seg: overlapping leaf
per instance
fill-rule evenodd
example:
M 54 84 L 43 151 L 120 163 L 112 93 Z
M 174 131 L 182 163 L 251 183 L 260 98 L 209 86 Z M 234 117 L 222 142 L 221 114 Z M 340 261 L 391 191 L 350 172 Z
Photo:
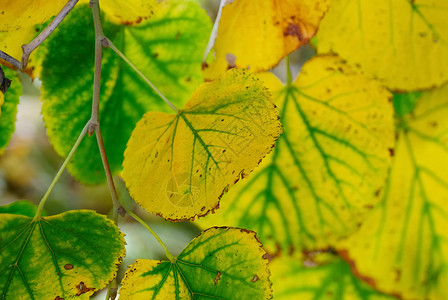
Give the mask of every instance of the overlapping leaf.
M 1 91 L 0 94 L 0 154 L 2 154 L 7 146 L 12 135 L 15 129 L 16 114 L 17 110 L 17 106 L 19 102 L 19 98 L 22 93 L 22 86 L 19 78 L 16 73 L 6 68 L 3 68 L 6 77 L 12 80 L 10 87 L 4 95 Z
M 380 79 L 389 87 L 396 90 L 413 90 L 437 86 L 448 80 L 448 3 L 444 0 L 403 0 L 397 1 L 381 0 L 377 1 L 363 0 L 358 1 L 344 0 L 334 0 L 331 7 L 322 22 L 317 35 L 319 52 L 335 52 L 352 64 L 360 64 L 366 72 Z
M 401 294 L 404 299 L 425 299 L 438 300 L 445 299 L 447 295 L 446 285 L 448 279 L 448 183 L 446 172 L 448 167 L 448 85 L 434 91 L 422 93 L 415 110 L 399 119 L 399 136 L 392 171 L 386 187 L 382 195 L 382 202 L 366 221 L 357 235 L 340 247 L 348 251 L 348 257 L 354 260 L 357 270 L 364 276 L 370 277 L 378 288 L 386 292 Z
M 274 291 L 274 299 L 279 300 L 299 299 L 302 300 L 371 300 L 391 300 L 396 298 L 391 296 L 382 294 L 366 284 L 353 275 L 348 264 L 341 259 L 334 257 L 319 258 L 323 254 L 317 254 L 317 257 L 307 257 L 303 262 L 301 258 L 286 257 L 276 258 L 268 265 L 271 271 Z
M 56 0 L 52 1 L 42 0 L 34 0 L 8 1 L 2 0 L 0 11 L 1 20 L 0 27 L 0 50 L 5 52 L 20 61 L 22 54 L 22 45 L 30 42 L 36 33 L 34 26 L 36 25 L 45 23 L 48 19 L 57 14 L 67 2 L 66 0 Z
M 226 56 L 230 54 L 236 57 L 235 65 L 240 68 L 248 68 L 255 71 L 263 71 L 272 68 L 285 56 L 310 40 L 314 35 L 321 19 L 328 8 L 330 0 L 319 1 L 299 0 L 278 1 L 272 0 L 263 1 L 235 0 L 224 7 L 215 44 L 216 58 L 209 66 L 205 72 L 207 78 L 215 78 L 226 70 L 229 66 Z
M 158 5 L 155 15 L 133 26 L 119 26 L 103 20 L 104 32 L 125 55 L 174 103 L 182 105 L 188 100 L 196 86 L 202 82 L 201 63 L 202 51 L 206 44 L 211 25 L 208 16 L 198 5 L 190 1 L 164 1 Z M 66 156 L 90 116 L 91 98 L 92 100 L 94 38 L 93 23 L 90 9 L 86 6 L 81 6 L 72 12 L 54 34 L 47 45 L 47 54 L 44 60 L 42 73 L 43 113 L 50 141 L 61 156 Z M 120 171 L 125 147 L 133 129 L 145 112 L 151 109 L 164 111 L 168 108 L 147 84 L 111 50 L 104 49 L 100 109 L 100 118 L 105 146 L 112 172 Z M 85 139 L 78 149 L 69 165 L 69 172 L 79 180 L 89 183 L 102 182 L 105 178 L 95 139 Z
M 269 251 L 274 252 L 280 248 L 289 252 L 296 248 L 320 248 L 328 246 L 332 241 L 353 231 L 362 219 L 365 211 L 377 202 L 375 195 L 384 183 L 390 160 L 388 148 L 393 146 L 393 116 L 389 93 L 375 82 L 353 72 L 338 57 L 322 56 L 314 58 L 306 63 L 294 84 L 284 86 L 271 74 L 267 73 L 264 80 L 276 97 L 276 104 L 281 108 L 280 119 L 284 127 L 284 132 L 280 137 L 273 152 L 250 177 L 228 194 L 214 217 L 200 221 L 204 227 L 217 224 L 242 227 L 256 231 Z
M 267 260 L 263 257 L 265 253 L 256 237 L 256 233 L 236 228 L 212 228 L 203 232 L 191 242 L 173 262 L 146 260 L 138 260 L 130 266 L 123 280 L 119 298 L 126 299 L 248 299 L 271 299 L 272 293 L 267 264 Z
M 128 144 L 125 154 L 123 177 L 132 197 L 145 209 L 171 220 L 188 219 L 204 215 L 216 208 L 222 195 L 242 177 L 247 176 L 260 162 L 265 155 L 270 152 L 281 131 L 281 125 L 278 119 L 278 115 L 269 93 L 259 80 L 240 70 L 234 69 L 229 71 L 217 80 L 200 86 L 185 107 L 176 114 L 169 114 L 153 112 L 147 113 L 137 125 Z
M 12 214 L 1 214 L 0 219 L 0 299 L 60 299 L 83 295 L 90 295 L 95 291 L 102 288 L 114 277 L 117 270 L 117 265 L 125 253 L 123 235 L 113 223 L 108 219 L 91 211 L 71 211 L 58 215 L 34 220 L 29 217 Z
M 17 214 L 32 217 L 36 214 L 37 206 L 31 202 L 26 200 L 20 200 L 10 204 L 2 206 L 0 206 L 0 214 Z M 45 212 L 41 214 L 45 216 Z

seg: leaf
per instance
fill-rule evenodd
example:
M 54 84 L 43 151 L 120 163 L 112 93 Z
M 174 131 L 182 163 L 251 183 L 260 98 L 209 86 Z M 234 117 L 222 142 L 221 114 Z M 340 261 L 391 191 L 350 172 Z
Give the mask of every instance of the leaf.
M 202 49 L 206 44 L 211 25 L 208 16 L 198 5 L 190 1 L 164 1 L 158 5 L 157 11 L 149 20 L 143 20 L 135 26 L 119 26 L 103 20 L 104 32 L 123 53 L 174 103 L 183 105 L 191 95 L 193 91 L 203 80 L 201 70 Z M 87 6 L 81 6 L 70 13 L 46 45 L 48 53 L 43 62 L 42 81 L 43 114 L 50 140 L 60 156 L 66 156 L 91 114 L 92 89 L 94 68 L 91 58 L 94 52 L 94 36 L 91 12 Z M 121 171 L 124 149 L 133 129 L 147 110 L 165 110 L 169 109 L 148 85 L 110 49 L 105 49 L 103 55 L 102 82 L 100 104 L 100 121 L 106 150 L 113 174 Z M 95 138 L 83 140 L 69 165 L 69 171 L 77 179 L 85 183 L 100 183 L 106 179 Z
M 5 77 L 6 77 L 12 80 L 11 85 L 7 92 L 4 94 L 0 92 L 0 155 L 3 153 L 8 144 L 15 129 L 15 125 L 17 109 L 17 106 L 19 102 L 19 98 L 22 93 L 22 86 L 17 73 L 7 68 L 4 68 Z
M 325 300 L 386 300 L 398 299 L 388 295 L 382 294 L 366 284 L 352 274 L 349 265 L 340 258 L 332 257 L 325 258 L 326 262 L 315 262 L 321 258 L 316 257 L 308 258 L 304 261 L 300 258 L 296 258 L 285 256 L 279 258 L 275 258 L 269 265 L 272 275 L 272 279 L 274 290 L 274 299 L 278 300 L 287 299 L 314 300 L 314 299 Z M 324 254 L 317 254 L 318 257 Z
M 129 25 L 133 23 L 139 24 L 143 19 L 146 19 L 153 14 L 156 8 L 157 4 L 157 0 L 138 0 L 128 1 L 110 0 L 105 1 L 101 1 L 101 10 L 105 12 L 110 17 L 113 22 Z
M 420 0 L 392 1 L 384 0 L 378 1 L 362 0 L 358 1 L 344 0 L 334 0 L 330 9 L 322 21 L 317 36 L 319 53 L 336 53 L 353 65 L 359 64 L 367 74 L 379 78 L 388 87 L 394 90 L 407 91 L 428 88 L 440 85 L 448 80 L 448 3 L 444 0 Z
M 308 42 L 315 33 L 318 25 L 329 5 L 329 0 L 318 1 L 298 0 L 280 1 L 270 0 L 266 1 L 234 0 L 233 3 L 227 4 L 223 9 L 221 20 L 219 24 L 218 35 L 215 42 L 216 58 L 205 71 L 206 78 L 215 78 L 227 70 L 229 65 L 225 57 L 230 54 L 236 58 L 236 68 L 247 68 L 255 72 L 268 70 L 277 64 L 285 56 Z
M 199 221 L 202 228 L 211 225 L 227 225 L 241 227 L 256 231 L 268 251 L 272 253 L 279 250 L 290 251 L 297 249 L 320 249 L 326 247 L 336 240 L 354 231 L 363 219 L 365 212 L 378 201 L 375 196 L 379 188 L 383 186 L 390 162 L 388 147 L 392 147 L 394 130 L 390 94 L 376 82 L 351 71 L 339 57 L 321 56 L 309 60 L 304 66 L 298 78 L 293 84 L 284 86 L 274 75 L 267 73 L 262 77 L 276 98 L 275 103 L 280 109 L 280 119 L 284 127 L 284 132 L 278 140 L 272 154 L 264 160 L 257 170 L 227 195 L 215 217 Z
M 28 43 L 32 40 L 36 33 L 34 26 L 38 24 L 43 24 L 51 17 L 57 14 L 62 8 L 66 4 L 67 0 L 55 0 L 51 1 L 43 0 L 23 0 L 21 1 L 14 1 L 6 3 L 3 1 L 0 13 L 2 21 L 0 24 L 0 50 L 5 52 L 20 61 L 22 54 L 22 50 L 21 46 Z
M 196 216 L 202 216 L 218 207 L 219 200 L 239 178 L 247 176 L 271 150 L 275 141 L 281 132 L 281 127 L 276 110 L 269 93 L 258 80 L 243 71 L 234 69 L 227 72 L 218 80 L 201 85 L 195 92 L 190 100 L 178 114 L 168 114 L 149 111 L 137 125 L 128 143 L 125 153 L 123 178 L 130 193 L 137 203 L 150 212 L 158 214 L 167 219 L 174 220 L 190 219 Z
M 33 203 L 27 200 L 19 200 L 7 205 L 1 206 L 0 207 L 0 214 L 15 214 L 22 215 L 33 218 L 35 214 L 37 209 L 37 206 Z M 42 215 L 44 216 L 46 215 L 43 211 Z
M 123 235 L 111 220 L 92 211 L 83 210 L 66 212 L 55 216 L 43 217 L 39 220 L 20 215 L 4 214 L 0 216 L 0 288 L 0 299 L 67 299 L 71 297 L 91 295 L 95 291 L 101 289 L 115 277 L 117 266 L 125 254 Z
M 272 293 L 267 261 L 264 257 L 265 253 L 254 232 L 236 228 L 210 228 L 202 233 L 191 242 L 173 262 L 148 260 L 146 259 L 138 260 L 130 266 L 123 279 L 120 291 L 120 298 L 125 299 L 173 299 L 203 299 L 207 298 L 220 299 L 272 299 Z
M 448 85 L 436 90 L 422 93 L 413 112 L 398 119 L 398 138 L 392 170 L 386 187 L 383 192 L 381 205 L 375 209 L 357 234 L 337 247 L 355 264 L 358 271 L 364 276 L 370 277 L 378 288 L 389 293 L 401 294 L 404 299 L 424 299 L 437 300 L 446 298 L 446 284 L 448 280 L 448 212 L 447 206 L 448 192 L 448 182 L 446 174 L 448 165 Z

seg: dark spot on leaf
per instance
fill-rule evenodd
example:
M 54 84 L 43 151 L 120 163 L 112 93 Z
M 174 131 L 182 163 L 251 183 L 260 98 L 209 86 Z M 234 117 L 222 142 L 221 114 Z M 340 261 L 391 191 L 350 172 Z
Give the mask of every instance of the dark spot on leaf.
M 84 284 L 85 283 L 81 281 L 77 286 L 76 284 L 76 288 L 78 289 L 77 295 L 76 293 L 76 296 L 80 296 L 80 295 L 94 290 L 94 288 L 89 288 Z
M 0 89 L 3 93 L 7 93 L 6 92 L 10 86 L 12 81 L 10 79 L 6 78 L 2 68 L 1 69 L 1 65 L 0 68 Z
M 205 206 L 201 208 L 201 211 L 204 211 L 205 210 Z
M 218 282 L 221 278 L 221 272 L 218 271 L 214 280 L 214 285 L 217 285 Z
M 202 65 L 202 70 L 206 69 L 207 67 L 208 69 L 208 64 L 205 62 L 203 62 Z
M 191 77 L 187 77 L 186 80 L 187 82 L 191 82 Z
M 394 154 L 394 149 L 393 148 L 389 148 L 389 152 L 391 157 L 393 157 L 395 153 Z
M 254 275 L 251 281 L 254 282 L 258 281 L 259 277 L 256 275 Z
M 65 299 L 59 296 L 56 296 L 54 300 L 63 300 Z
M 156 58 L 157 58 L 159 54 L 157 53 L 153 53 L 153 57 Z
M 75 267 L 71 264 L 67 264 L 63 267 L 67 270 L 71 270 Z
M 300 24 L 293 23 L 289 23 L 287 27 L 284 31 L 283 34 L 285 37 L 290 36 L 295 36 L 300 41 L 298 42 L 304 43 L 308 42 L 308 40 L 304 35 L 299 25 Z
M 181 33 L 182 32 L 178 31 L 175 37 L 176 41 L 177 40 L 180 38 L 181 34 Z

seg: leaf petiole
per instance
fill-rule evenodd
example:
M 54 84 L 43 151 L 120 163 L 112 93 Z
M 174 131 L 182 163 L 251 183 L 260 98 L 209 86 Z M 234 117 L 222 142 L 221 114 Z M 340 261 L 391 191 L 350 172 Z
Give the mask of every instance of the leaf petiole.
M 69 153 L 67 157 L 59 169 L 57 173 L 49 187 L 44 195 L 40 201 L 35 215 L 33 219 L 33 221 L 38 221 L 41 217 L 42 212 L 46 202 L 50 194 L 60 177 L 74 153 L 87 133 L 89 126 L 90 126 L 90 122 L 88 122 L 84 127 L 79 136 L 77 140 Z
M 179 109 L 163 95 L 151 81 L 133 64 L 119 49 L 117 49 L 115 45 L 110 40 L 106 38 L 107 40 L 107 46 L 111 48 L 120 57 L 142 78 L 159 96 L 175 113 L 179 113 Z
M 129 210 L 127 210 L 128 214 L 129 214 L 137 221 L 147 229 L 156 239 L 164 250 L 167 258 L 169 259 L 169 261 L 174 263 L 176 261 L 176 257 L 171 254 L 166 246 L 160 238 L 155 232 L 154 230 L 147 225 L 144 221 L 131 211 Z

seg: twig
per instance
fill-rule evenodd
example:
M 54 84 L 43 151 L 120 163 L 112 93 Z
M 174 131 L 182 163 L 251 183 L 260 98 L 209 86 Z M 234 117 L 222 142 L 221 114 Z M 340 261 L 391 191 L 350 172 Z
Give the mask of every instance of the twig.
M 118 49 L 116 47 L 108 38 L 105 43 L 108 47 L 109 47 L 129 65 L 146 83 L 154 90 L 165 103 L 169 105 L 172 110 L 176 113 L 178 113 L 179 109 L 162 94 L 157 88 L 133 63 Z
M 21 69 L 23 70 L 27 65 L 29 56 L 58 26 L 67 15 L 73 8 L 79 0 L 68 0 L 67 4 L 60 11 L 53 20 L 34 40 L 28 44 L 24 44 L 22 47 L 23 53 L 21 63 Z
M 211 50 L 214 46 L 215 40 L 217 36 L 218 32 L 219 24 L 221 18 L 222 12 L 224 6 L 229 3 L 233 3 L 233 0 L 221 0 L 219 8 L 210 37 L 206 48 L 203 57 L 202 62 L 205 63 L 208 55 Z
M 0 50 L 0 58 L 10 63 L 15 67 L 23 71 L 27 67 L 29 57 L 34 50 L 57 28 L 62 21 L 73 8 L 79 0 L 68 0 L 67 4 L 62 8 L 50 24 L 35 38 L 31 42 L 27 44 L 22 45 L 22 57 L 20 62 L 6 53 Z

